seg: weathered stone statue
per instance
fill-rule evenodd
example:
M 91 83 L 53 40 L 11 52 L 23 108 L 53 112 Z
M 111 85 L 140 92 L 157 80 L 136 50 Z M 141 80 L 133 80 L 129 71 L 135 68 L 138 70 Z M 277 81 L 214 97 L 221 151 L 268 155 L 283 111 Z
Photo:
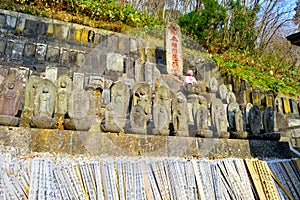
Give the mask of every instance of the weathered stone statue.
M 53 100 L 53 96 L 49 93 L 53 92 L 49 90 L 52 90 L 45 84 L 46 85 L 41 85 L 38 91 L 38 94 L 37 105 L 35 106 L 34 113 L 35 116 L 52 116 L 54 110 L 53 103 L 51 102 L 56 102 Z M 52 100 L 51 98 L 52 96 Z
M 219 91 L 219 96 L 223 103 L 226 103 L 227 93 L 228 93 L 228 89 L 226 85 L 223 84 L 219 86 L 219 90 L 218 93 Z
M 8 76 L 9 68 L 7 67 L 0 66 L 0 73 L 1 77 L 0 80 L 0 82 L 2 77 L 3 79 Z
M 100 76 L 90 76 L 89 80 L 89 84 L 87 87 L 88 92 L 90 97 L 90 104 L 93 104 L 90 106 L 90 110 L 89 112 L 90 114 L 95 113 L 96 117 L 97 115 L 100 120 L 103 116 L 101 114 L 103 101 L 102 97 L 104 88 L 104 84 L 106 81 Z M 93 109 L 94 106 L 94 111 L 90 111 Z
M 170 121 L 167 109 L 166 108 L 166 107 L 159 104 L 158 104 L 154 106 L 153 113 L 154 127 L 153 133 L 156 135 L 161 135 L 168 136 L 170 132 L 169 129 L 169 121 Z
M 56 101 L 55 114 L 62 116 L 64 116 L 68 111 L 68 99 L 72 91 L 72 82 L 71 78 L 65 75 L 58 77 L 56 88 L 57 86 L 57 97 Z
M 56 88 L 53 82 L 47 79 L 43 79 L 38 83 L 37 87 L 36 94 L 34 102 L 35 102 L 34 108 L 33 115 L 30 122 L 31 127 L 40 128 L 46 128 L 50 129 L 55 128 L 56 122 L 55 118 L 53 118 L 56 96 Z
M 68 112 L 69 118 L 64 120 L 64 124 L 66 129 L 77 130 L 84 131 L 88 131 L 96 119 L 96 115 L 89 115 L 90 101 L 90 97 L 87 91 L 83 90 L 80 90 L 76 89 L 78 90 L 73 90 L 71 95 L 69 99 L 69 103 Z
M 250 131 L 250 124 L 249 117 L 250 109 L 254 106 L 250 103 L 247 103 L 245 107 L 244 120 L 245 118 L 245 125 L 244 123 L 245 130 Z
M 251 135 L 261 134 L 260 133 L 261 120 L 261 116 L 260 107 L 258 106 L 254 106 L 250 109 L 249 114 L 249 119 L 250 129 Z
M 123 82 L 115 82 L 111 87 L 111 101 L 113 104 L 113 110 L 115 111 L 117 119 L 121 124 L 125 125 L 126 118 L 128 113 L 129 102 L 130 98 L 130 93 L 129 88 L 127 84 Z
M 227 114 L 229 126 L 229 130 L 232 131 L 236 131 L 236 127 L 235 118 L 236 113 L 240 110 L 239 105 L 237 102 L 232 102 L 228 105 L 227 110 Z
M 131 132 L 135 134 L 146 134 L 147 132 L 146 126 L 147 124 L 147 118 L 148 118 L 145 112 L 145 109 L 140 105 L 138 104 L 134 106 L 133 107 L 130 114 L 130 120 Z
M 233 102 L 236 102 L 236 97 L 234 93 L 232 91 L 228 91 L 226 98 L 227 105 L 228 104 L 229 104 Z
M 65 75 L 63 75 L 59 77 L 56 83 L 57 90 L 56 103 L 55 108 L 55 112 L 54 116 L 58 124 L 56 124 L 58 129 L 63 129 L 63 123 L 65 116 L 66 114 L 67 116 L 68 108 L 68 99 L 72 91 L 72 81 L 70 77 Z
M 113 83 L 112 81 L 108 80 L 104 80 L 104 87 L 102 93 L 102 104 L 104 105 L 108 105 L 111 101 L 110 88 Z
M 212 124 L 215 126 L 217 137 L 222 137 L 227 138 L 229 137 L 229 133 L 227 131 L 227 118 L 226 113 L 222 102 L 220 99 L 216 99 L 212 101 L 211 106 L 211 110 Z
M 83 90 L 84 88 L 84 82 L 85 82 L 84 80 L 85 78 L 83 73 L 74 73 L 73 76 L 73 90 Z
M 124 131 L 124 127 L 120 126 L 119 121 L 117 119 L 115 111 L 113 107 L 113 103 L 109 103 L 106 107 L 105 116 L 105 123 L 101 125 L 102 130 L 106 132 L 119 133 L 123 131 Z
M 82 131 L 88 131 L 97 118 L 93 110 L 91 115 L 89 112 L 91 112 L 90 108 L 91 98 L 89 93 L 83 89 L 84 83 L 84 79 L 83 74 L 78 73 L 74 73 L 73 82 L 73 90 L 69 98 L 68 107 L 68 114 L 69 118 L 64 119 L 64 125 L 65 129 L 68 129 Z
M 34 109 L 36 102 L 37 90 L 39 82 L 43 81 L 41 80 L 43 79 L 38 76 L 34 75 L 31 75 L 26 84 L 25 91 L 25 98 L 24 107 L 21 115 L 20 124 L 21 127 L 30 127 L 30 120 L 33 115 Z
M 189 118 L 188 117 L 187 101 L 184 95 L 180 92 L 176 94 L 177 98 L 177 106 L 174 110 L 173 115 L 173 120 L 174 132 L 176 136 L 189 136 L 188 127 Z
M 276 97 L 278 98 L 275 98 L 275 104 L 276 112 L 282 114 L 283 114 L 283 108 L 282 99 L 280 97 Z
M 272 106 L 268 107 L 264 110 L 263 115 L 263 125 L 265 133 L 274 133 L 274 112 L 272 107 L 270 107 Z
M 212 77 L 209 82 L 209 92 L 214 93 L 216 93 L 218 90 L 218 83 L 215 77 Z
M 21 79 L 17 76 L 13 74 L 8 76 L 2 81 L 1 87 L 0 100 L 0 124 L 3 125 L 12 126 L 16 126 L 20 123 L 18 122 L 20 121 L 18 117 L 15 117 L 17 114 L 20 106 L 22 93 L 21 94 L 22 88 L 22 84 Z
M 130 93 L 128 85 L 123 82 L 115 82 L 111 87 L 111 103 L 107 106 L 106 107 L 105 119 L 105 123 L 103 126 L 103 130 L 109 132 L 115 132 L 120 131 L 118 132 L 124 131 L 124 129 L 128 112 L 129 103 L 130 97 Z M 109 119 L 106 118 L 108 117 Z
M 196 112 L 195 117 L 196 135 L 197 136 L 202 137 L 209 138 L 213 137 L 213 131 L 209 130 L 208 127 L 208 114 L 207 107 L 201 106 Z
M 201 107 L 197 110 L 196 115 L 196 124 L 197 130 L 204 130 L 208 129 L 208 113 L 206 108 L 205 107 Z
M 164 85 L 160 85 L 157 89 L 155 93 L 155 96 L 153 102 L 153 106 L 160 105 L 164 107 L 165 107 L 166 110 L 168 115 L 168 118 L 171 119 L 171 102 L 170 91 L 168 87 Z
M 86 91 L 89 97 L 89 108 L 88 115 L 91 116 L 92 121 L 93 121 L 90 129 L 88 130 L 90 131 L 99 132 L 102 118 L 103 118 L 101 110 L 102 108 L 102 92 L 103 90 L 101 84 L 91 83 L 87 86 Z
M 151 118 L 151 108 L 152 94 L 152 90 L 150 85 L 146 83 L 138 83 L 132 87 L 132 107 L 134 107 L 136 105 L 140 105 L 144 110 L 147 120 Z
M 102 98 L 102 92 L 103 90 L 101 85 L 97 84 L 89 84 L 86 88 L 86 92 L 88 93 L 89 99 L 89 109 L 88 114 L 90 115 L 94 115 L 98 117 L 99 119 L 101 118 L 101 114 Z
M 191 103 L 192 105 L 192 112 L 191 110 L 192 114 L 193 120 L 194 121 L 196 114 L 197 110 L 201 107 L 203 107 L 208 108 L 208 104 L 207 100 L 204 96 L 200 95 L 195 95 L 195 94 L 193 95 L 189 95 L 188 98 L 188 103 Z
M 243 126 L 244 122 L 243 119 L 243 114 L 241 110 L 238 110 L 235 114 L 235 123 L 236 131 L 239 132 L 244 131 L 244 124 Z
M 244 117 L 242 110 L 238 110 L 235 114 L 235 123 L 236 131 L 231 132 L 231 136 L 232 138 L 245 139 L 248 137 L 248 133 L 245 131 L 244 130 L 245 126 L 244 128 L 244 119 L 243 115 Z

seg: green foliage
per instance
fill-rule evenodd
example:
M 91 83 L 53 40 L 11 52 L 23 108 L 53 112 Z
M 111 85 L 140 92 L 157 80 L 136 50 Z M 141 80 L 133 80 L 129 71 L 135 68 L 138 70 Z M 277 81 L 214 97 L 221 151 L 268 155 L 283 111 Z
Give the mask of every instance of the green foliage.
M 179 18 L 178 23 L 181 26 L 183 33 L 190 35 L 198 41 L 205 47 L 209 47 L 207 46 L 218 42 L 219 30 L 221 30 L 224 26 L 226 14 L 226 9 L 218 4 L 218 0 L 204 0 L 203 3 L 203 9 L 198 12 L 192 12 L 182 16 Z
M 192 12 L 182 16 L 179 18 L 178 22 L 184 33 L 190 35 L 194 38 L 210 52 L 214 53 L 216 52 L 220 53 L 229 49 L 234 48 L 251 51 L 254 49 L 256 37 L 255 30 L 256 14 L 259 10 L 255 8 L 247 8 L 241 4 L 240 0 L 235 0 L 229 1 L 229 3 L 226 7 L 219 4 L 217 0 L 204 0 L 202 3 L 201 10 L 197 12 Z
M 156 24 L 157 24 L 158 21 L 146 13 L 144 12 L 137 12 L 134 8 L 129 5 L 123 7 L 117 4 L 113 1 L 102 0 L 98 1 L 88 0 L 80 0 L 76 1 L 78 9 L 76 10 L 77 14 L 78 12 L 85 13 L 93 19 L 97 21 L 101 20 L 102 21 L 117 22 L 115 21 L 121 22 L 130 26 L 137 27 L 142 27 L 146 25 L 149 26 Z
M 237 1 L 230 1 L 229 10 L 231 14 L 231 18 L 225 23 L 229 24 L 230 23 L 228 31 L 225 29 L 221 30 L 223 31 L 225 36 L 224 36 L 223 40 L 225 40 L 225 42 L 224 42 L 227 46 L 243 50 L 252 51 L 253 51 L 255 47 L 256 35 L 255 25 L 256 19 L 256 15 L 258 11 L 257 7 L 252 9 L 242 5 L 240 0 L 235 0 Z
M 232 49 L 233 50 L 225 52 L 222 54 L 214 54 L 213 59 L 220 68 L 222 75 L 232 74 L 237 77 L 244 78 L 248 80 L 250 84 L 260 86 L 265 88 L 265 89 L 292 95 L 296 96 L 300 96 L 300 76 L 299 78 L 300 70 L 293 70 L 288 73 L 287 72 L 288 67 L 291 66 L 286 61 L 279 65 L 279 63 L 275 56 L 270 55 L 263 57 L 259 57 L 250 53 L 249 51 L 240 51 Z M 277 66 L 276 68 L 273 66 Z
M 118 4 L 113 0 L 16 0 L 14 1 L 9 1 L 10 4 L 2 4 L 0 8 L 5 9 L 14 10 L 10 7 L 13 7 L 16 11 L 52 18 L 57 18 L 61 20 L 70 21 L 70 17 L 75 23 L 83 23 L 87 25 L 102 28 L 102 26 L 110 30 L 117 31 L 123 31 L 130 28 L 153 27 L 160 26 L 164 24 L 164 22 L 157 19 L 150 15 L 145 12 L 139 12 L 129 5 L 127 5 L 124 7 Z M 62 15 L 64 12 L 66 16 L 58 16 L 59 14 Z M 115 23 L 117 28 L 112 28 Z M 122 28 L 118 28 L 121 24 Z M 88 20 L 84 21 L 86 17 Z M 103 23 L 98 23 L 101 21 Z

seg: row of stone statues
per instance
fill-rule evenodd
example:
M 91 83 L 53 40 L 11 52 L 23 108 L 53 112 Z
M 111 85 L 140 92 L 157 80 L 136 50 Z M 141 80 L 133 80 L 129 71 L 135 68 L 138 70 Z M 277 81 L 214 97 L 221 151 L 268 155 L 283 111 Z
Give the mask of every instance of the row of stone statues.
M 245 109 L 241 109 L 232 92 L 227 92 L 225 99 L 228 99 L 225 103 L 219 98 L 214 98 L 209 101 L 202 95 L 193 93 L 185 94 L 180 91 L 176 93 L 169 89 L 167 85 L 162 82 L 155 90 L 147 83 L 137 83 L 132 86 L 122 81 L 114 82 L 106 91 L 100 84 L 90 84 L 84 88 L 84 74 L 77 73 L 72 79 L 65 75 L 59 77 L 55 83 L 47 79 L 31 75 L 26 84 L 24 95 L 21 82 L 17 75 L 13 74 L 1 79 L 0 110 L 0 123 L 4 125 L 51 129 L 63 129 L 85 131 L 90 130 L 92 126 L 98 127 L 99 131 L 112 132 L 120 132 L 142 134 L 189 136 L 212 137 L 225 137 L 249 138 L 253 136 L 258 136 L 262 133 L 274 133 L 274 113 L 272 107 L 268 107 L 261 115 L 260 107 L 248 103 Z M 20 105 L 23 95 L 25 97 L 23 106 Z

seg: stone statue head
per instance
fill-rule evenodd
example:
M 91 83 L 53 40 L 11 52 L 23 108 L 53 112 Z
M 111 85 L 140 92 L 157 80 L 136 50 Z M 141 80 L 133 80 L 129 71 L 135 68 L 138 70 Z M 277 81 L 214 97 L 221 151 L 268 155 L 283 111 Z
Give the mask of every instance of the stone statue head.
M 61 84 L 61 88 L 66 88 L 67 87 L 67 83 L 64 81 L 62 81 Z
M 8 85 L 8 89 L 12 90 L 13 89 L 14 89 L 15 84 L 12 82 L 11 81 Z
M 44 86 L 42 92 L 44 93 L 48 93 L 49 92 L 49 88 L 46 86 Z

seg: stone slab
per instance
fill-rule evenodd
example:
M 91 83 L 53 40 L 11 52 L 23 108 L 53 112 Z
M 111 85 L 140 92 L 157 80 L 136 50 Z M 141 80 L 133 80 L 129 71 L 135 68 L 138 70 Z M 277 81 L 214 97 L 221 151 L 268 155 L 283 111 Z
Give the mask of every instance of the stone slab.
M 167 141 L 165 137 L 161 136 L 150 136 L 145 135 L 147 136 L 140 137 L 139 143 L 140 147 L 140 155 L 143 156 L 168 156 L 167 143 Z
M 124 68 L 123 64 L 124 56 L 120 54 L 112 53 L 108 53 L 107 55 L 106 66 L 108 70 L 120 72 L 124 72 Z
M 0 16 L 0 27 L 1 29 L 4 25 L 6 20 L 5 21 L 6 16 L 5 15 L 1 13 Z
M 6 17 L 6 24 L 7 28 L 12 29 L 14 29 L 16 27 L 17 17 L 8 15 Z
M 23 36 L 31 38 L 33 38 L 37 36 L 37 32 L 38 22 L 33 20 L 27 19 L 26 18 L 25 25 L 23 33 Z
M 48 47 L 46 57 L 46 61 L 48 62 L 59 63 L 60 53 L 60 49 L 57 47 Z
M 291 158 L 296 156 L 289 150 L 288 142 L 273 141 L 253 140 L 226 139 L 210 138 L 181 137 L 167 136 L 158 136 L 127 134 L 123 134 L 95 132 L 85 132 L 61 130 L 43 129 L 31 129 L 27 128 L 0 126 L 0 144 L 5 146 L 20 147 L 29 150 L 38 152 L 63 153 L 72 155 L 79 154 L 89 155 L 130 156 L 163 157 L 187 157 L 208 158 L 212 159 L 233 157 L 238 158 L 248 158 L 252 157 L 267 158 Z

